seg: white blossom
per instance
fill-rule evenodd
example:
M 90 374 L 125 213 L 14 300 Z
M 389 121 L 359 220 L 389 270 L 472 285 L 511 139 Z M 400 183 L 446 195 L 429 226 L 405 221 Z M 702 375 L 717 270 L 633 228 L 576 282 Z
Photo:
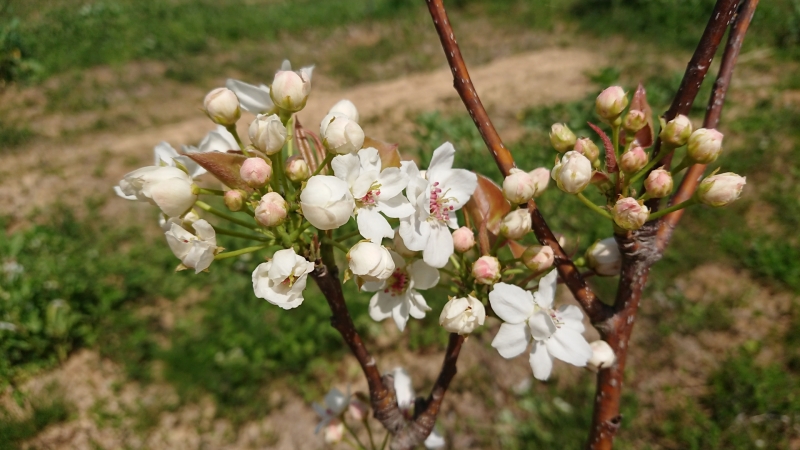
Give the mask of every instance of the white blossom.
M 363 237 L 379 244 L 383 238 L 392 238 L 394 234 L 392 227 L 387 220 L 381 213 L 391 218 L 401 218 L 406 217 L 414 213 L 414 209 L 410 202 L 402 194 L 408 183 L 408 176 L 398 168 L 392 167 L 381 170 L 381 160 L 377 149 L 373 148 L 359 150 L 357 155 L 353 154 L 341 155 L 334 158 L 331 163 L 335 176 L 346 182 L 355 201 L 355 214 L 359 232 Z
M 313 66 L 301 68 L 299 71 L 294 71 L 282 69 L 276 73 L 270 89 L 270 95 L 274 104 L 280 108 L 289 111 L 295 112 L 304 108 L 311 89 L 311 77 L 313 70 Z
M 381 245 L 368 241 L 361 241 L 353 246 L 347 255 L 350 271 L 367 282 L 377 282 L 385 280 L 395 272 L 395 265 L 390 251 Z
M 344 99 L 338 102 L 329 110 L 329 114 L 336 115 L 340 115 L 346 117 L 351 120 L 357 123 L 359 122 L 359 114 L 357 108 L 350 100 Z
M 470 295 L 463 297 L 450 299 L 445 305 L 439 318 L 439 322 L 448 332 L 466 335 L 472 332 L 476 328 L 484 324 L 485 318 L 485 307 L 478 299 Z
M 167 217 L 175 217 L 183 215 L 196 201 L 197 195 L 193 193 L 193 180 L 187 173 L 176 167 L 169 167 L 147 166 L 126 174 L 115 189 L 120 196 L 157 205 Z
M 241 113 L 239 101 L 235 93 L 230 89 L 221 87 L 213 90 L 208 93 L 204 100 L 204 109 L 211 120 L 218 124 L 228 126 L 234 125 L 240 117 Z
M 257 266 L 252 275 L 253 286 L 256 297 L 261 298 L 284 309 L 292 309 L 298 307 L 304 300 L 302 295 L 307 283 L 307 275 L 314 270 L 314 263 L 308 261 L 301 256 L 297 255 L 293 248 L 276 251 L 271 260 Z
M 462 169 L 452 169 L 456 149 L 448 141 L 434 151 L 430 165 L 424 177 L 413 162 L 403 162 L 403 170 L 410 176 L 406 192 L 408 199 L 415 208 L 414 214 L 402 219 L 400 225 L 400 233 L 407 248 L 414 251 L 423 251 L 423 260 L 432 267 L 440 268 L 445 266 L 454 251 L 453 236 L 448 228 L 458 229 L 455 213 L 467 202 L 477 187 L 477 176 L 472 172 Z
M 355 205 L 353 197 L 346 182 L 334 176 L 317 175 L 310 178 L 300 195 L 300 204 L 304 217 L 316 228 L 322 230 L 335 229 L 345 224 L 352 215 Z
M 274 109 L 274 104 L 270 96 L 270 91 L 269 87 L 263 84 L 257 86 L 233 79 L 226 80 L 226 87 L 234 92 L 239 99 L 241 108 L 251 113 L 256 114 L 270 112 Z
M 404 259 L 395 252 L 390 252 L 396 268 L 389 278 L 382 282 L 364 283 L 363 289 L 370 292 L 376 292 L 371 299 L 369 305 L 370 316 L 373 320 L 381 321 L 391 317 L 395 322 L 400 331 L 403 331 L 408 320 L 409 315 L 417 319 L 421 319 L 425 317 L 426 312 L 431 310 L 424 298 L 417 290 L 423 290 L 431 288 L 438 284 L 439 278 L 438 270 L 419 260 L 407 266 Z
M 200 142 L 199 147 L 189 146 L 183 146 L 182 149 L 184 153 L 226 152 L 229 150 L 240 150 L 240 148 L 234 137 L 224 126 L 218 125 L 216 129 L 209 132 Z
M 533 294 L 517 286 L 499 282 L 489 294 L 489 300 L 495 314 L 505 322 L 501 326 L 491 345 L 505 358 L 510 359 L 523 353 L 532 341 L 533 346 L 530 352 L 529 361 L 536 379 L 545 380 L 550 376 L 554 357 L 579 367 L 585 367 L 593 351 L 582 334 L 584 330 L 582 320 L 583 314 L 577 306 L 569 305 L 554 310 L 553 305 L 556 289 L 557 272 L 554 270 L 540 280 L 538 291 Z
M 329 152 L 343 155 L 357 152 L 363 145 L 365 139 L 365 135 L 363 130 L 358 123 L 341 114 L 328 114 L 322 120 L 320 126 L 320 135 L 323 144 Z
M 216 244 L 215 229 L 206 221 L 201 219 L 194 222 L 192 226 L 194 233 L 190 232 L 177 223 L 172 222 L 169 229 L 165 234 L 167 242 L 174 255 L 181 260 L 182 264 L 185 268 L 194 268 L 196 273 L 200 272 L 207 269 L 213 261 L 218 248 Z
M 349 388 L 346 394 L 344 394 L 336 388 L 332 388 L 324 398 L 324 405 L 314 402 L 312 407 L 321 419 L 315 429 L 316 434 L 324 427 L 325 427 L 334 420 L 340 417 L 350 404 L 350 396 Z

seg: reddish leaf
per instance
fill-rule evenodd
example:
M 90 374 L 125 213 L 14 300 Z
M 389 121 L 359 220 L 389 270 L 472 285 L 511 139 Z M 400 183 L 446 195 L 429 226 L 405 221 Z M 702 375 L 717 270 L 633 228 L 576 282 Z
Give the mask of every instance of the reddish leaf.
M 248 192 L 253 190 L 240 178 L 240 170 L 242 164 L 246 158 L 243 154 L 215 152 L 208 152 L 204 153 L 190 153 L 184 154 L 204 168 L 225 185 L 233 189 L 242 189 Z
M 526 249 L 527 247 L 521 244 L 516 241 L 508 241 L 509 248 L 514 258 L 520 258 Z
M 381 164 L 382 168 L 393 167 L 400 167 L 400 154 L 398 150 L 398 144 L 389 143 L 379 140 L 373 139 L 366 136 L 362 148 L 374 147 L 378 150 L 381 160 Z
M 647 120 L 647 125 L 636 133 L 635 138 L 641 147 L 646 148 L 650 147 L 654 141 L 654 132 L 652 114 L 652 110 L 646 99 L 646 91 L 642 84 L 640 83 L 637 88 L 630 104 L 630 109 L 639 110 L 645 113 L 645 116 Z
M 485 223 L 488 230 L 495 235 L 499 234 L 500 223 L 503 217 L 510 211 L 511 207 L 503 195 L 501 188 L 491 180 L 482 175 L 478 174 L 478 186 L 470 199 L 464 207 L 465 213 L 469 214 L 476 226 L 480 229 L 480 224 Z
M 600 137 L 602 139 L 606 154 L 606 168 L 609 173 L 614 173 L 618 171 L 616 159 L 613 146 L 610 138 L 598 127 L 590 122 L 586 122 Z

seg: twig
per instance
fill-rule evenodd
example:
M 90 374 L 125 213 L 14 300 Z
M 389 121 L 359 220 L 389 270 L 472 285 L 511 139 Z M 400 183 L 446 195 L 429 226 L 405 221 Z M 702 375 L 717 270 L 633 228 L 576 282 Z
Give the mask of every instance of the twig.
M 740 7 L 728 38 L 717 78 L 714 85 L 708 104 L 703 126 L 707 128 L 714 128 L 718 126 L 725 98 L 740 51 L 747 31 L 751 22 L 759 0 L 745 0 Z M 688 169 L 678 189 L 671 199 L 669 203 L 671 205 L 683 202 L 692 197 L 707 166 L 699 164 L 695 164 Z M 684 213 L 683 209 L 667 215 L 660 221 L 657 236 L 657 244 L 659 251 L 663 252 L 670 240 L 674 229 Z

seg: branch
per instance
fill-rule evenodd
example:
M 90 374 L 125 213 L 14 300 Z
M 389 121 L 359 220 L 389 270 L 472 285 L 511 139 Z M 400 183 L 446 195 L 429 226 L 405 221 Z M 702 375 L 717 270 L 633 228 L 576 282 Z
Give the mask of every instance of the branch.
M 709 100 L 703 125 L 706 128 L 717 128 L 727 92 L 744 39 L 759 1 L 755 0 L 744 0 L 738 12 L 727 41 L 718 75 Z M 688 169 L 677 191 L 670 200 L 669 205 L 677 204 L 692 198 L 707 165 L 695 164 Z M 663 252 L 670 241 L 673 231 L 685 211 L 679 210 L 665 216 L 659 223 L 657 242 L 659 251 Z
M 442 0 L 427 0 L 428 8 L 454 78 L 454 86 L 480 133 L 502 174 L 506 177 L 515 165 L 513 157 L 502 141 L 483 106 L 471 80 L 448 18 Z M 528 206 L 532 220 L 532 228 L 540 242 L 551 247 L 554 251 L 557 269 L 572 293 L 593 321 L 605 319 L 605 307 L 590 289 L 580 273 L 558 243 L 538 210 L 534 201 L 529 201 Z
M 700 41 L 689 63 L 679 88 L 668 111 L 664 115 L 664 119 L 668 122 L 680 114 L 688 115 L 705 77 L 710 67 L 711 63 L 724 34 L 734 15 L 739 0 L 718 0 L 712 12 Z M 653 157 L 657 156 L 661 148 L 661 139 L 659 138 L 656 143 Z M 664 168 L 669 169 L 671 161 L 671 156 L 667 156 L 663 161 Z M 658 201 L 653 202 L 657 209 Z

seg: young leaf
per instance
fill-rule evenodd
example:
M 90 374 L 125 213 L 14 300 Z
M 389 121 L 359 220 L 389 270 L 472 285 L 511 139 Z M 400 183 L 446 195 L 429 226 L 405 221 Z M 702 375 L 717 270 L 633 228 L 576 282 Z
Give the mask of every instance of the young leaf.
M 373 139 L 367 136 L 364 141 L 362 148 L 367 148 L 372 147 L 378 150 L 381 160 L 381 168 L 394 167 L 400 167 L 400 154 L 398 150 L 398 144 L 393 144 L 382 141 L 381 140 Z
M 500 223 L 504 216 L 510 211 L 511 207 L 503 195 L 501 188 L 487 177 L 477 173 L 478 181 L 478 186 L 470 199 L 464 207 L 465 213 L 469 214 L 476 225 L 480 226 L 480 224 L 485 223 L 488 231 L 495 235 L 499 235 Z
M 204 153 L 187 153 L 186 155 L 217 178 L 222 183 L 232 189 L 244 189 L 247 193 L 253 190 L 240 178 L 240 171 L 242 164 L 246 158 L 243 154 L 215 152 L 206 152 Z
M 616 158 L 611 140 L 600 128 L 590 122 L 586 122 L 600 137 L 602 139 L 605 150 L 606 156 L 606 168 L 608 173 L 614 173 L 618 171 Z
M 630 109 L 640 110 L 644 113 L 647 121 L 647 125 L 636 133 L 635 138 L 642 148 L 648 148 L 654 143 L 654 132 L 652 114 L 652 110 L 646 99 L 646 91 L 642 84 L 640 83 L 637 88 L 630 104 Z

